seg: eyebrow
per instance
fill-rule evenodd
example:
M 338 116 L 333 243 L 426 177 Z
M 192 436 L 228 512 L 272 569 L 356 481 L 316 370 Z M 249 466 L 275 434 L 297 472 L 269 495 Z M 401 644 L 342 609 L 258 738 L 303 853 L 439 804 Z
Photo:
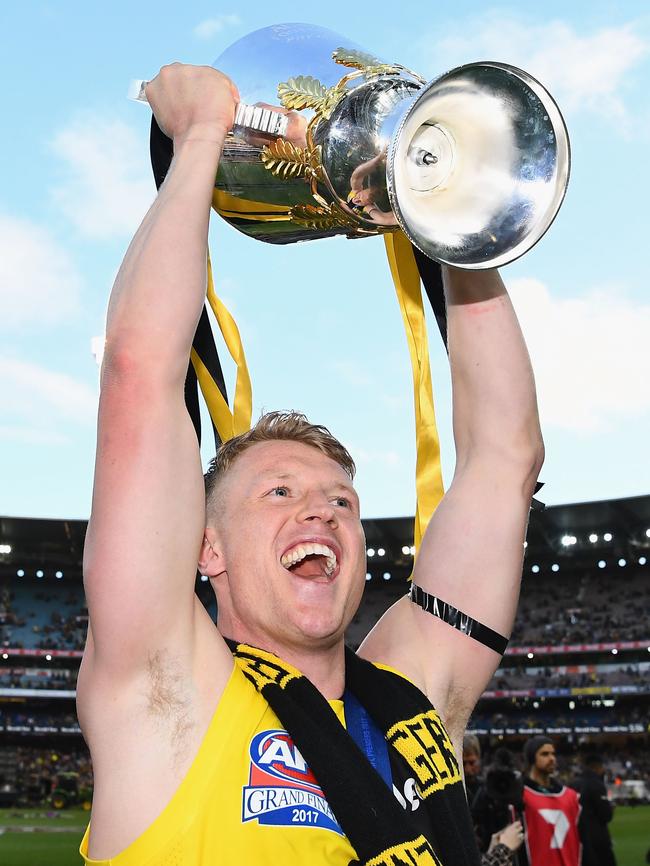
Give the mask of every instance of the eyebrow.
M 287 480 L 296 479 L 297 477 L 294 473 L 284 472 L 277 472 L 270 470 L 267 472 L 263 472 L 257 477 L 261 480 Z M 343 481 L 337 480 L 331 484 L 332 489 L 338 489 L 346 491 L 358 499 L 358 493 L 352 485 Z

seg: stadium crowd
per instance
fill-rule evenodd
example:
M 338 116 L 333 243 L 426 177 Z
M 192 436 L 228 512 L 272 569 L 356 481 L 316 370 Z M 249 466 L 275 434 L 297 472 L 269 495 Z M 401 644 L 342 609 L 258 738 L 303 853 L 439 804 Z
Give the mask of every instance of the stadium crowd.
M 25 727 L 31 730 L 35 727 L 48 727 L 78 729 L 77 715 L 73 712 L 57 711 L 56 712 L 36 710 L 31 707 L 27 709 L 8 709 L 0 707 L 0 729 L 11 727 Z
M 19 801 L 25 804 L 44 804 L 48 802 L 52 794 L 59 786 L 70 788 L 64 777 L 74 777 L 74 790 L 92 790 L 92 768 L 89 755 L 85 748 L 64 750 L 49 748 L 40 748 L 39 747 L 0 747 L 0 791 L 18 791 Z
M 15 581 L 10 585 L 0 586 L 0 647 L 50 649 L 82 650 L 84 646 L 88 619 L 83 594 L 82 583 L 76 583 L 66 587 L 49 588 L 33 587 L 27 584 L 20 585 Z
M 77 670 L 15 667 L 0 668 L 0 688 L 38 689 L 51 690 L 74 690 L 76 686 Z
M 646 640 L 650 637 L 650 582 L 646 568 L 635 571 L 629 567 L 613 573 L 598 570 L 580 575 L 557 576 L 540 578 L 529 573 L 524 577 L 516 620 L 509 646 L 554 645 Z M 390 605 L 404 593 L 403 584 L 373 576 L 369 584 L 361 606 L 348 631 L 349 644 L 355 649 L 372 626 Z
M 510 641 L 511 645 L 566 644 L 644 640 L 648 638 L 650 615 L 650 583 L 646 570 L 634 573 L 619 569 L 619 573 L 593 572 L 552 581 L 534 581 L 531 576 L 524 579 L 516 621 Z
M 589 670 L 567 670 L 566 666 L 535 668 L 521 667 L 499 669 L 488 686 L 488 690 L 508 690 L 546 688 L 592 688 L 600 686 L 625 685 L 635 686 L 644 691 L 650 691 L 650 662 L 630 664 L 578 666 Z
M 533 730 L 542 727 L 550 727 L 571 729 L 576 727 L 589 728 L 600 728 L 604 726 L 625 726 L 634 725 L 641 726 L 645 732 L 650 731 L 650 719 L 648 705 L 627 702 L 623 707 L 618 701 L 615 708 L 584 706 L 574 701 L 574 709 L 566 709 L 566 701 L 545 701 L 533 702 L 527 701 L 524 707 L 510 704 L 501 709 L 491 712 L 480 707 L 471 717 L 469 728 L 489 731 L 494 729 L 517 728 Z

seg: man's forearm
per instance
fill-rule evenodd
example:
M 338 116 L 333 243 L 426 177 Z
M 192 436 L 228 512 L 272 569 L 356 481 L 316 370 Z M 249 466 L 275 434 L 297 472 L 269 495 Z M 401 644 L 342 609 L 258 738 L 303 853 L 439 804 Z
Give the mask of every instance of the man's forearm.
M 161 375 L 167 372 L 184 376 L 192 340 L 205 297 L 206 283 L 206 252 L 211 199 L 221 147 L 221 142 L 207 138 L 189 138 L 178 146 L 168 175 L 156 199 L 131 243 L 114 285 L 108 309 L 106 355 L 109 360 L 125 352 L 130 362 L 156 364 Z
M 454 431 L 458 466 L 476 457 L 502 458 L 515 464 L 541 463 L 543 451 L 533 373 L 525 343 L 513 307 L 500 277 L 496 271 L 470 271 L 444 267 L 443 274 L 447 306 L 450 361 L 452 374 Z

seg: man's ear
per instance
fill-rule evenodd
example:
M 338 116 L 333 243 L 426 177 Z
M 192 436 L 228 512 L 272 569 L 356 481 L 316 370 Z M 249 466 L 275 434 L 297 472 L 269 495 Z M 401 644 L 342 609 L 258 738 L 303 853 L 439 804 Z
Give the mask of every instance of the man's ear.
M 218 534 L 213 527 L 206 527 L 198 561 L 198 567 L 201 573 L 211 578 L 217 577 L 226 571 L 225 559 L 219 543 Z

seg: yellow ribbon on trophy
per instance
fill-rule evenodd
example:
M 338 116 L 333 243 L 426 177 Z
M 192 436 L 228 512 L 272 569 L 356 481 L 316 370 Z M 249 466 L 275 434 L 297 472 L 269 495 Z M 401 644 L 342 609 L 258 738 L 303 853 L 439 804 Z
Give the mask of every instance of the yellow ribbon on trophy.
M 235 392 L 232 412 L 212 375 L 193 347 L 191 351 L 191 358 L 208 410 L 222 442 L 223 442 L 250 429 L 252 412 L 252 388 L 240 334 L 234 319 L 223 303 L 215 294 L 210 257 L 208 253 L 207 264 L 207 299 L 214 314 L 227 348 L 237 368 Z
M 444 493 L 440 455 L 440 445 L 436 422 L 433 398 L 426 323 L 422 299 L 420 276 L 411 244 L 401 230 L 384 234 L 387 254 L 404 324 L 412 367 L 415 414 L 416 440 L 416 509 L 414 531 L 414 543 L 417 552 L 429 521 Z

